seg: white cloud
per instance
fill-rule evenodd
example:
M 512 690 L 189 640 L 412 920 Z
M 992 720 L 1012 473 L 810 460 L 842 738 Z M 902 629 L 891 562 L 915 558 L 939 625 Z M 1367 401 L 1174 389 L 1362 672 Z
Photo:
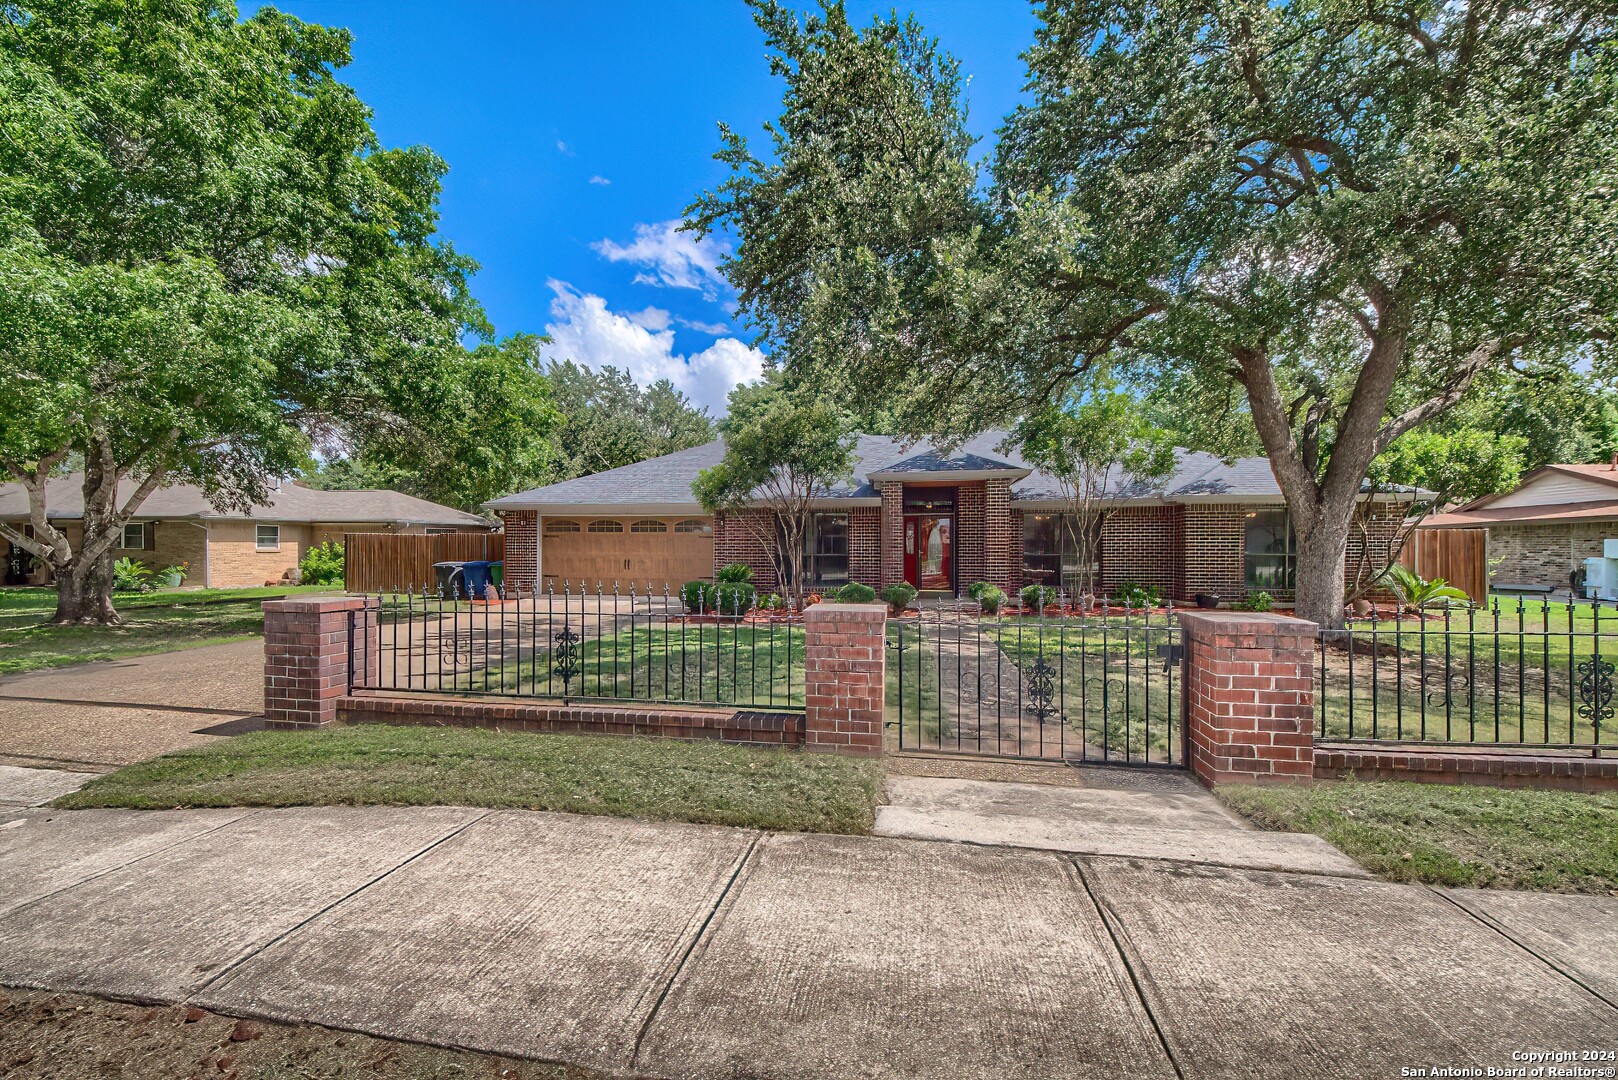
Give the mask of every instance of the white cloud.
M 763 375 L 765 356 L 736 338 L 722 337 L 706 349 L 686 356 L 674 351 L 674 331 L 669 328 L 670 313 L 654 307 L 626 315 L 610 311 L 603 297 L 581 293 L 565 282 L 552 279 L 547 283 L 555 294 L 550 308 L 553 321 L 545 327 L 553 342 L 544 349 L 546 360 L 568 360 L 596 370 L 608 365 L 627 370 L 641 386 L 665 378 L 697 404 L 723 415 L 728 393 L 738 383 L 756 380 Z
M 715 336 L 723 335 L 729 333 L 729 326 L 723 323 L 710 323 L 699 320 L 688 319 L 680 317 L 675 317 L 675 322 L 684 327 L 703 333 Z
M 592 175 L 587 182 L 593 185 L 604 186 L 610 185 L 612 182 L 610 179 L 600 175 Z
M 652 224 L 636 224 L 634 241 L 624 246 L 606 238 L 591 246 L 611 262 L 625 261 L 645 269 L 633 278 L 636 283 L 659 286 L 700 290 L 707 299 L 714 299 L 725 282 L 718 269 L 720 260 L 728 251 L 728 247 L 710 237 L 697 238 L 694 234 L 679 231 L 683 222 L 675 220 Z
M 557 151 L 565 156 L 571 157 L 575 156 L 575 152 L 562 140 L 558 139 L 555 143 Z

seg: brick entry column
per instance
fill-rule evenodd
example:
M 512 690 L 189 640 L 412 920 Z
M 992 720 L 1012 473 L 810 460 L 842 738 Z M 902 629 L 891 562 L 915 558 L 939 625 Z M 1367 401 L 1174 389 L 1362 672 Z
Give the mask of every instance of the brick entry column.
M 359 682 L 379 671 L 378 597 L 315 596 L 264 601 L 265 639 L 264 688 L 266 728 L 279 729 L 323 728 L 336 722 L 337 700 L 348 692 L 351 681 L 351 662 Z M 354 623 L 354 643 L 350 644 L 350 613 Z
M 885 686 L 885 642 L 886 604 L 821 604 L 808 608 L 805 613 L 806 644 L 805 657 L 805 749 L 871 756 L 882 753 Z
M 1185 677 L 1186 706 L 1184 717 L 1189 744 L 1188 765 L 1204 784 L 1279 782 L 1307 783 L 1313 779 L 1313 674 L 1317 624 L 1305 620 L 1269 614 L 1201 611 L 1180 613 L 1186 658 Z
M 891 481 L 878 484 L 881 500 L 880 514 L 881 546 L 881 585 L 886 586 L 904 581 L 903 530 L 903 490 L 901 482 Z

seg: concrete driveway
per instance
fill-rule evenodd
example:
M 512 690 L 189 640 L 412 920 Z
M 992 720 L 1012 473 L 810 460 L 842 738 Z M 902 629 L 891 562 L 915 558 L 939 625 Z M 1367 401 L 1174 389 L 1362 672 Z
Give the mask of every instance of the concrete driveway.
M 613 1073 L 677 1077 L 1395 1077 L 1405 1065 L 1510 1066 L 1514 1050 L 1614 1050 L 1618 1037 L 1618 898 L 1446 893 L 1355 878 L 876 837 L 797 835 L 516 811 L 373 807 L 269 810 L 20 812 L 0 828 L 0 983 L 148 1001 L 190 1001 L 227 1014 L 308 1021 L 390 1037 L 589 1065 Z
M 247 641 L 0 677 L 0 763 L 104 771 L 252 728 L 262 711 L 263 644 L 258 641 Z

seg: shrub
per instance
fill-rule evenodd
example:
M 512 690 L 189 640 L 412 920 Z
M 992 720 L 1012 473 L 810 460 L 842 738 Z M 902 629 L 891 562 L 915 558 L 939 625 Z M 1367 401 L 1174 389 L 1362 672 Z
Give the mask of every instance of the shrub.
M 717 598 L 717 585 L 708 581 L 695 580 L 684 583 L 680 590 L 680 598 L 685 611 L 689 613 L 710 613 L 714 611 Z
M 113 565 L 113 590 L 124 592 L 152 592 L 151 570 L 141 563 L 127 556 L 116 561 Z
M 757 595 L 755 587 L 748 582 L 720 581 L 715 590 L 714 609 L 721 615 L 729 617 L 738 617 L 747 613 L 753 608 Z
M 1112 600 L 1122 606 L 1143 608 L 1157 606 L 1162 600 L 1161 590 L 1150 586 L 1144 586 L 1131 580 L 1125 580 L 1113 591 Z
M 748 583 L 752 581 L 754 573 L 751 567 L 742 563 L 732 563 L 721 567 L 717 574 L 717 580 L 722 583 Z
M 891 613 L 897 616 L 907 609 L 917 595 L 917 589 L 905 581 L 888 586 L 881 593 L 881 598 L 888 603 Z
M 329 541 L 307 550 L 299 566 L 301 583 L 311 585 L 330 585 L 343 583 L 345 558 L 344 547 L 340 542 Z
M 987 614 L 997 614 L 1005 603 L 1006 595 L 999 587 L 987 582 L 978 582 L 969 588 L 968 595 L 979 603 L 981 611 Z
M 1024 587 L 1019 594 L 1023 608 L 1030 610 L 1041 610 L 1046 606 L 1055 604 L 1059 601 L 1060 595 L 1059 591 L 1053 587 L 1033 584 Z
M 1250 612 L 1268 612 L 1272 610 L 1274 605 L 1273 597 L 1267 591 L 1260 591 L 1255 593 L 1250 593 L 1241 601 L 1233 605 L 1234 609 Z
M 868 603 L 876 600 L 876 591 L 869 586 L 855 582 L 850 582 L 831 593 L 834 600 L 841 603 Z
M 759 599 L 759 607 L 764 610 L 778 610 L 784 608 L 784 601 L 780 594 L 773 592 Z

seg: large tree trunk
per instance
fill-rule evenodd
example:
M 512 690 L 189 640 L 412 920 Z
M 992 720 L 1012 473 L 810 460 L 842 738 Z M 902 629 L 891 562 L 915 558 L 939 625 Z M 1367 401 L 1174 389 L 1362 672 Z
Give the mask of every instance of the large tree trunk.
M 112 552 L 108 551 L 95 560 L 86 560 L 80 557 L 56 571 L 58 601 L 54 622 L 61 623 L 115 624 L 122 620 L 112 604 Z
M 1295 613 L 1297 617 L 1315 622 L 1323 629 L 1341 629 L 1345 624 L 1345 575 L 1346 553 L 1354 505 L 1352 501 L 1345 507 L 1321 506 L 1312 528 L 1297 530 Z

